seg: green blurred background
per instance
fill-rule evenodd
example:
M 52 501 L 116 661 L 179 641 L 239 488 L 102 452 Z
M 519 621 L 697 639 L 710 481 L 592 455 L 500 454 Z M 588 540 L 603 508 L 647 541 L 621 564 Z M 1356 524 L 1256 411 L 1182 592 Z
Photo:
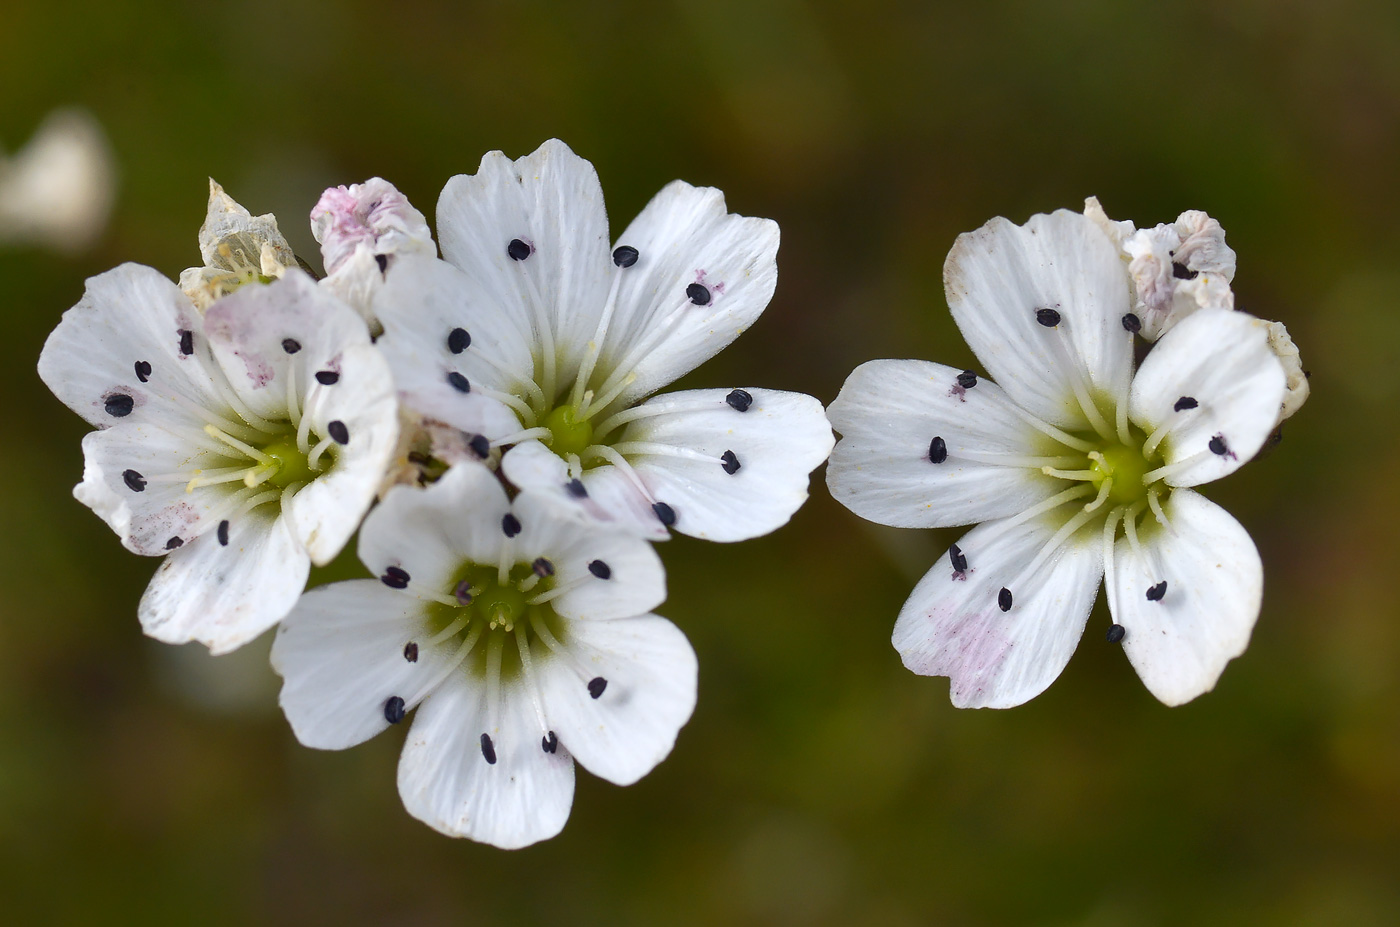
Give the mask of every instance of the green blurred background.
M 0 250 L 0 385 L 11 420 L 0 440 L 0 782 L 0 920 L 6 923 L 273 924 L 1400 924 L 1400 538 L 1400 435 L 1400 6 L 1383 0 L 979 3 L 812 2 L 187 4 L 7 1 L 0 9 L 0 143 L 13 152 L 55 105 L 81 104 L 105 124 L 122 177 L 113 222 L 94 249 L 73 258 L 17 247 Z M 954 236 L 1000 214 L 1017 221 L 1098 195 L 1111 216 L 1150 225 L 1198 207 L 1221 219 L 1239 256 L 1238 305 L 1289 325 L 1312 375 L 1313 396 L 1274 451 L 1208 491 L 1251 530 L 1267 566 L 1264 608 L 1251 645 L 1211 693 L 1177 710 L 1156 703 L 1112 644 L 1102 601 L 1065 675 L 1032 704 L 1005 712 L 953 710 L 945 681 L 909 675 L 888 642 L 894 617 L 915 580 L 958 532 L 899 532 L 865 525 L 831 500 L 817 472 L 811 503 L 774 536 L 730 547 L 679 539 L 664 546 L 671 596 L 661 611 L 686 630 L 701 658 L 700 704 L 671 757 L 638 785 L 622 790 L 580 773 L 573 817 L 560 838 L 512 854 L 440 836 L 403 813 L 393 782 L 401 729 L 342 754 L 300 748 L 278 710 L 264 642 L 221 660 L 142 638 L 134 608 L 156 561 L 135 557 L 69 492 L 80 477 L 83 424 L 45 391 L 33 370 L 43 339 L 91 275 L 128 260 L 174 275 L 194 263 L 209 174 L 255 213 L 275 212 L 298 252 L 321 264 L 305 218 L 324 186 L 385 176 L 430 216 L 441 184 L 497 147 L 518 158 L 554 135 L 597 164 L 617 231 L 672 177 L 724 188 L 732 210 L 781 222 L 780 283 L 773 305 L 747 335 L 681 385 L 749 384 L 800 390 L 830 401 L 853 366 L 871 358 L 912 356 L 976 366 L 947 315 L 939 271 Z

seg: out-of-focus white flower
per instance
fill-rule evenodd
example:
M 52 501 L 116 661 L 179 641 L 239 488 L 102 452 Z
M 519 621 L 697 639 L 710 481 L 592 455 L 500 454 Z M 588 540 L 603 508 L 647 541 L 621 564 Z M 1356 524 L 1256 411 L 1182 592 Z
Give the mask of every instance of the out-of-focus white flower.
M 917 585 L 897 620 L 893 641 L 908 667 L 919 674 L 950 676 L 952 702 L 961 707 L 1010 707 L 1036 696 L 1057 677 L 1077 646 L 1102 580 L 1115 623 L 1109 630 L 1151 692 L 1168 705 L 1186 702 L 1213 687 L 1228 661 L 1245 650 L 1261 604 L 1263 566 L 1243 526 L 1192 488 L 1231 473 L 1257 453 L 1274 426 L 1286 384 L 1284 369 L 1269 342 L 1270 324 L 1241 312 L 1206 307 L 1173 325 L 1134 374 L 1134 340 L 1140 325 L 1120 250 L 1095 219 L 1062 210 L 1016 226 L 1002 218 L 957 239 L 944 267 L 945 288 L 954 320 L 996 383 L 970 372 L 914 360 L 875 360 L 855 369 L 828 412 L 841 438 L 829 461 L 828 482 L 834 497 L 865 519 L 901 527 L 939 527 L 982 522 L 953 546 Z
M 91 245 L 105 228 L 115 195 L 116 178 L 110 146 L 98 122 L 84 110 L 66 109 L 49 114 L 28 144 L 7 160 L 0 151 L 0 243 L 35 243 L 65 253 L 79 252 Z
M 199 232 L 199 245 L 205 266 L 186 269 L 179 278 L 179 285 L 202 312 L 214 301 L 248 283 L 268 283 L 282 276 L 286 270 L 298 266 L 296 257 L 278 228 L 276 218 L 271 214 L 253 217 L 247 209 L 228 196 L 220 185 L 211 178 L 207 216 Z

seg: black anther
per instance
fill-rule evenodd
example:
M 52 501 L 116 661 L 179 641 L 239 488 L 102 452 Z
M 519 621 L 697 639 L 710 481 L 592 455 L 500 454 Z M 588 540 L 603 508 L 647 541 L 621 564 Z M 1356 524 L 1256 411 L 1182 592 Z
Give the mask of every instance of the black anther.
M 581 480 L 577 478 L 572 478 L 565 484 L 565 488 L 569 495 L 575 498 L 582 499 L 588 497 L 588 492 L 585 486 Z
M 385 254 L 376 254 L 374 257 L 379 269 L 382 274 L 386 273 L 389 261 L 389 256 Z
M 1223 456 L 1229 453 L 1229 449 L 1222 433 L 1212 437 L 1208 443 L 1209 450 L 1213 453 L 1217 455 Z
M 396 696 L 392 696 L 385 702 L 384 709 L 384 718 L 391 724 L 398 724 L 403 720 L 406 714 L 405 707 L 405 703 L 402 697 Z
M 327 371 L 320 371 L 315 374 L 315 378 L 320 384 L 328 386 L 336 384 L 339 380 L 340 374 L 335 371 L 325 370 Z
M 489 456 L 490 450 L 490 443 L 486 436 L 482 434 L 476 434 L 468 441 L 468 445 L 475 455 L 483 459 Z
M 558 743 L 558 739 L 555 733 L 551 729 L 542 739 L 542 750 L 546 753 L 553 754 L 557 752 Z
M 666 527 L 672 527 L 676 522 L 676 515 L 673 508 L 669 505 L 663 502 L 657 502 L 652 504 L 652 510 L 660 522 Z
M 450 352 L 454 354 L 460 354 L 470 346 L 471 342 L 471 337 L 467 330 L 459 327 L 451 330 L 447 339 L 447 346 Z
M 593 699 L 598 699 L 604 692 L 608 684 L 607 680 L 602 677 L 595 677 L 587 683 L 588 691 Z
M 134 492 L 141 492 L 145 490 L 147 482 L 141 473 L 132 469 L 128 469 L 123 472 L 123 479 L 127 487 Z
M 473 596 L 471 592 L 471 585 L 469 580 L 463 579 L 456 586 L 454 590 L 454 597 L 462 607 L 472 604 Z
M 1199 275 L 1199 271 L 1190 269 L 1182 262 L 1173 260 L 1172 265 L 1173 276 L 1177 279 L 1188 280 L 1194 279 Z
M 396 566 L 388 566 L 380 579 L 385 585 L 395 589 L 403 589 L 407 587 L 411 578 L 409 573 L 400 567 Z
M 227 520 L 222 520 L 218 526 L 216 534 L 218 542 L 222 546 L 227 546 L 229 542 L 229 534 L 230 522 Z
M 516 261 L 522 261 L 526 259 L 530 256 L 532 250 L 530 246 L 523 241 L 517 238 L 510 241 L 507 248 L 507 255 Z
M 533 572 L 541 578 L 554 575 L 555 571 L 554 567 L 551 561 L 544 557 L 540 557 L 533 561 L 532 566 Z
M 113 417 L 124 417 L 130 414 L 134 408 L 134 398 L 129 394 L 117 392 L 107 396 L 104 403 L 105 411 Z
M 1036 321 L 1043 326 L 1048 327 L 1055 327 L 1060 323 L 1061 319 L 1060 313 L 1054 309 L 1048 308 L 1040 308 L 1035 310 Z
M 175 536 L 168 539 L 165 545 L 165 550 L 173 550 L 183 546 L 184 540 L 177 536 Z
M 134 366 L 135 373 L 139 380 L 143 383 L 147 382 L 152 372 L 152 367 L 150 363 L 146 361 L 137 361 Z
M 734 452 L 731 450 L 726 450 L 721 456 L 722 468 L 728 475 L 733 475 L 741 468 L 741 464 Z
M 327 424 L 327 433 L 335 442 L 341 445 L 347 445 L 350 438 L 348 429 L 344 422 L 339 420 L 333 420 Z
M 1121 318 L 1122 326 L 1126 331 L 1136 334 L 1141 331 L 1142 323 L 1139 317 L 1133 313 L 1127 313 Z
M 591 574 L 600 579 L 606 580 L 611 578 L 611 570 L 608 564 L 600 560 L 593 560 L 588 565 L 588 569 Z
M 1147 589 L 1146 594 L 1146 600 L 1155 602 L 1160 601 L 1164 598 L 1167 591 L 1167 581 L 1163 580 Z
M 966 370 L 959 374 L 956 379 L 958 386 L 964 389 L 970 389 L 975 387 L 977 383 L 977 376 L 975 372 L 970 370 Z
M 1126 632 L 1124 626 L 1115 623 L 1111 625 L 1106 634 L 1106 640 L 1110 643 L 1118 643 L 1123 640 Z
M 1012 594 L 1008 588 L 1002 587 L 998 594 L 998 606 L 1004 613 L 1011 609 L 1013 602 L 1013 598 Z
M 949 552 L 951 564 L 955 572 L 964 573 L 968 570 L 968 562 L 965 556 L 957 544 L 952 544 L 949 549 Z
M 726 403 L 739 412 L 746 412 L 752 404 L 753 398 L 749 392 L 743 389 L 733 389 L 726 397 Z
M 503 532 L 508 538 L 512 538 L 519 534 L 522 529 L 521 521 L 512 513 L 506 513 L 503 517 L 501 522 Z
M 413 663 L 417 662 L 419 655 L 419 645 L 415 642 L 411 641 L 405 644 L 403 652 L 404 659 L 408 662 Z
M 179 338 L 179 349 L 181 354 L 187 356 L 193 354 L 193 332 L 189 330 L 178 330 Z
M 302 349 L 302 345 L 297 340 L 290 338 L 286 338 L 280 343 L 284 351 L 289 355 L 293 355 L 297 353 Z
M 626 245 L 622 245 L 615 249 L 612 255 L 612 258 L 616 266 L 623 268 L 628 268 L 634 265 L 637 261 L 639 257 L 639 253 L 637 249 Z
M 702 284 L 698 283 L 692 283 L 686 287 L 686 294 L 689 299 L 694 305 L 701 306 L 707 305 L 711 300 L 711 294 L 709 289 Z
M 469 393 L 471 389 L 470 383 L 464 375 L 455 371 L 450 371 L 447 376 L 447 382 L 456 390 L 463 393 Z
M 1197 408 L 1198 402 L 1195 398 L 1187 396 L 1183 396 L 1178 399 L 1174 405 L 1174 411 L 1178 412 Z
M 482 733 L 480 739 L 480 745 L 482 754 L 487 763 L 493 765 L 497 762 L 496 752 L 491 737 L 486 733 Z
M 935 436 L 929 445 L 928 456 L 931 463 L 938 464 L 945 462 L 948 456 L 946 443 L 941 436 Z

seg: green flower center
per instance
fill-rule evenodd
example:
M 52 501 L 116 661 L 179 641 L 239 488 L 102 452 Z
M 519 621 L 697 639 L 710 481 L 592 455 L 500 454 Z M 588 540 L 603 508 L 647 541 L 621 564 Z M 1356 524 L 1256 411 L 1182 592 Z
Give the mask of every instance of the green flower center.
M 318 471 L 312 469 L 308 460 L 310 451 L 303 451 L 297 446 L 295 430 L 273 439 L 262 447 L 262 452 L 274 460 L 275 470 L 267 481 L 282 490 L 297 482 L 307 483 L 318 475 Z
M 551 432 L 551 436 L 543 440 L 557 455 L 567 458 L 569 454 L 582 455 L 593 444 L 594 430 L 592 422 L 586 419 L 579 421 L 579 409 L 568 404 L 554 408 L 544 416 L 542 425 Z
M 494 672 L 501 678 L 511 679 L 524 673 L 526 659 L 533 664 L 548 659 L 566 637 L 566 624 L 549 603 L 558 584 L 548 561 L 538 560 L 533 563 L 516 563 L 503 577 L 498 567 L 465 562 L 454 574 L 441 600 L 428 604 L 426 612 L 425 642 L 457 655 L 465 672 L 483 678 Z

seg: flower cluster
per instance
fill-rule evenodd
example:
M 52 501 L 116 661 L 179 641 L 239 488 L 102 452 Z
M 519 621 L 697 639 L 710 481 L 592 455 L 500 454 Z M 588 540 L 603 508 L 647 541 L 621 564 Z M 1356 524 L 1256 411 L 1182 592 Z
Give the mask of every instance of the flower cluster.
M 989 375 L 916 360 L 876 360 L 856 368 L 827 412 L 841 438 L 826 475 L 833 495 L 854 512 L 879 524 L 929 528 L 981 523 L 953 544 L 916 587 L 898 617 L 892 641 L 916 674 L 950 676 L 952 702 L 961 707 L 1008 707 L 1026 702 L 1047 688 L 1070 660 L 1102 583 L 1113 620 L 1106 637 L 1123 648 L 1148 689 L 1166 704 L 1181 704 L 1213 688 L 1228 661 L 1243 652 L 1260 609 L 1263 567 L 1252 541 L 1236 520 L 1193 488 L 1234 472 L 1259 451 L 1281 420 L 1301 406 L 1308 386 L 1283 326 L 1235 311 L 1229 284 L 1236 263 L 1219 224 L 1201 212 L 1185 212 L 1174 224 L 1136 231 L 1130 223 L 1109 221 L 1094 199 L 1082 214 L 1065 211 L 1035 216 L 1022 227 L 1000 218 L 958 239 L 945 263 L 944 280 L 952 316 Z M 1135 372 L 1135 354 L 1143 340 L 1156 342 Z
M 696 704 L 696 657 L 682 632 L 650 611 L 665 599 L 664 569 L 652 545 L 675 531 L 723 542 L 758 537 L 784 525 L 806 498 L 808 478 L 835 443 L 819 400 L 751 385 L 654 394 L 717 353 L 758 318 L 776 287 L 777 224 L 728 213 L 720 191 L 673 182 L 612 243 L 595 170 L 556 140 L 516 162 L 491 152 L 475 175 L 452 178 L 438 202 L 436 245 L 423 215 L 384 179 L 326 191 L 310 215 L 327 275 L 318 281 L 292 252 L 272 216 L 254 217 L 212 181 L 208 217 L 198 239 L 204 264 L 183 273 L 178 286 L 151 268 L 128 264 L 94 278 L 45 344 L 39 374 L 62 401 L 97 428 L 84 439 L 85 471 L 76 492 L 136 554 L 165 557 L 137 610 L 145 632 L 171 644 L 196 640 L 221 654 L 279 624 L 271 660 L 285 681 L 280 702 L 299 740 L 312 747 L 343 749 L 415 714 L 399 766 L 399 791 L 409 812 L 441 831 L 513 848 L 557 834 L 573 802 L 573 760 L 618 785 L 637 781 L 666 756 Z M 331 561 L 359 531 L 358 555 L 374 577 L 304 591 L 310 566 Z

